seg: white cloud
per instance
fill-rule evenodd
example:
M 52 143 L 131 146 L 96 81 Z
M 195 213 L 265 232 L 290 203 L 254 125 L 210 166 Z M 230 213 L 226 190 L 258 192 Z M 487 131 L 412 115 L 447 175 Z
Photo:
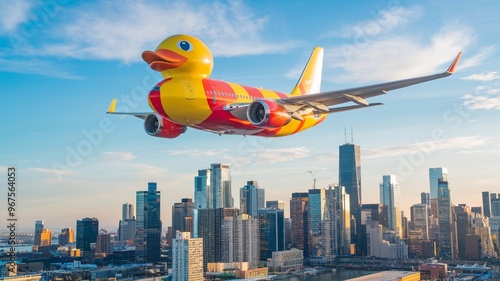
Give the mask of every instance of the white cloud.
M 411 154 L 417 151 L 421 151 L 427 154 L 434 153 L 445 152 L 451 150 L 466 149 L 483 146 L 489 142 L 488 138 L 477 136 L 472 136 L 468 137 L 459 137 L 442 140 L 421 142 L 410 144 L 386 147 L 378 149 L 369 149 L 363 151 L 363 157 L 367 159 L 373 159 L 387 157 L 392 157 Z
M 68 79 L 83 79 L 83 77 L 74 74 L 69 71 L 62 69 L 62 67 L 54 65 L 53 63 L 41 59 L 33 58 L 27 58 L 5 59 L 0 57 L 0 71 L 12 72 L 19 73 L 31 73 L 38 74 L 46 76 L 53 77 Z
M 199 150 L 173 150 L 165 151 L 169 154 L 175 156 L 186 156 L 194 158 L 205 158 L 212 159 L 216 162 L 222 161 L 236 166 L 245 165 L 253 165 L 269 163 L 285 162 L 308 157 L 311 154 L 309 149 L 305 147 L 281 148 L 278 149 L 272 148 L 248 147 L 248 148 L 236 150 L 236 152 L 232 152 L 228 149 L 210 150 L 205 151 Z
M 474 74 L 466 77 L 460 78 L 464 80 L 483 81 L 490 81 L 500 79 L 500 73 L 497 71 L 487 71 L 482 73 Z
M 464 106 L 472 110 L 491 109 L 500 110 L 500 88 L 495 87 L 491 87 L 482 85 L 476 87 L 474 93 L 462 96 Z
M 31 11 L 34 5 L 34 1 L 26 0 L 21 0 L 17 1 L 0 1 L 0 31 L 5 32 L 11 32 L 15 31 L 18 27 L 20 25 L 28 20 L 30 11 Z
M 125 161 L 129 161 L 135 159 L 136 157 L 132 152 L 116 151 L 108 151 L 106 152 L 102 152 L 103 159 L 106 161 L 117 162 Z
M 328 49 L 326 66 L 336 69 L 341 68 L 347 73 L 337 77 L 334 81 L 355 81 L 359 82 L 382 81 L 401 79 L 444 71 L 458 53 L 468 47 L 473 41 L 473 31 L 459 24 L 455 23 L 445 26 L 431 37 L 429 43 L 424 40 L 419 41 L 414 35 L 393 35 L 363 41 L 364 43 L 358 44 L 354 43 Z M 458 70 L 462 67 L 459 63 Z
M 291 48 L 293 44 L 276 40 L 266 41 L 260 34 L 267 24 L 267 18 L 254 16 L 251 10 L 240 1 L 205 3 L 201 2 L 193 3 L 182 1 L 161 2 L 131 1 L 121 1 L 120 4 L 108 1 L 87 3 L 67 12 L 71 18 L 50 32 L 53 44 L 32 47 L 33 54 L 86 59 L 118 59 L 126 62 L 139 61 L 143 50 L 153 49 L 167 36 L 179 33 L 186 33 L 201 37 L 210 48 L 215 56 L 230 56 L 278 52 Z
M 28 168 L 28 170 L 35 172 L 44 174 L 48 174 L 54 176 L 57 174 L 61 176 L 75 175 L 76 174 L 74 170 L 62 170 L 60 169 L 56 171 L 55 169 L 39 168 Z
M 403 7 L 396 7 L 391 9 L 378 11 L 378 17 L 372 20 L 363 21 L 343 29 L 342 36 L 358 38 L 363 37 L 372 37 L 380 34 L 389 32 L 395 28 L 403 25 L 407 23 L 412 19 L 417 18 L 421 15 L 421 8 L 417 6 L 407 8 Z

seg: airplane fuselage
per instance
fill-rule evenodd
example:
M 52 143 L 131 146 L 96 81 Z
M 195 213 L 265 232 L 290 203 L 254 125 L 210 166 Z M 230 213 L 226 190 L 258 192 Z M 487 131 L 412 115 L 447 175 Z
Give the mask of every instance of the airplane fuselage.
M 207 78 L 174 77 L 165 79 L 157 84 L 149 94 L 149 105 L 156 113 L 172 122 L 202 130 L 223 134 L 254 135 L 272 137 L 284 136 L 297 133 L 319 124 L 326 118 L 326 114 L 316 114 L 304 116 L 303 120 L 291 119 L 289 123 L 284 126 L 275 128 L 270 127 L 266 128 L 254 126 L 250 121 L 237 118 L 232 114 L 230 109 L 232 105 L 250 104 L 254 100 L 270 99 L 274 100 L 288 97 L 286 94 L 265 89 L 245 86 L 236 83 L 220 81 Z

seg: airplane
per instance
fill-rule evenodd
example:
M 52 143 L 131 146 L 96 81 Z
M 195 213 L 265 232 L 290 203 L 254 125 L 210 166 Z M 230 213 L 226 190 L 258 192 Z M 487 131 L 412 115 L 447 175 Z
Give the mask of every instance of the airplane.
M 385 94 L 389 91 L 449 76 L 454 72 L 461 53 L 457 55 L 447 70 L 442 73 L 371 85 L 341 90 L 320 92 L 323 58 L 323 48 L 315 47 L 296 85 L 290 94 L 217 80 L 209 79 L 213 66 L 213 57 L 207 46 L 199 39 L 190 35 L 181 34 L 168 37 L 159 44 L 155 51 L 143 51 L 142 59 L 154 70 L 160 72 L 165 79 L 156 84 L 149 93 L 148 102 L 153 112 L 115 112 L 116 99 L 112 100 L 107 113 L 131 115 L 144 119 L 144 129 L 148 135 L 163 138 L 175 138 L 186 132 L 187 127 L 193 128 L 222 135 L 248 135 L 266 137 L 278 137 L 292 135 L 312 127 L 324 121 L 327 114 L 382 105 L 382 103 L 370 103 L 365 99 Z M 352 103 L 345 106 L 335 106 L 344 103 Z

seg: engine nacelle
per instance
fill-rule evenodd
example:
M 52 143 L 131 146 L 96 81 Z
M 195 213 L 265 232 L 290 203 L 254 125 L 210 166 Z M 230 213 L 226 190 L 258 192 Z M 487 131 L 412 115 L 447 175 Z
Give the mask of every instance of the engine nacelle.
M 284 126 L 290 122 L 291 116 L 285 108 L 281 105 L 272 100 L 266 99 L 262 99 L 253 101 L 249 106 L 247 112 L 247 117 L 250 122 L 254 125 L 260 127 L 276 128 Z
M 144 120 L 144 128 L 147 134 L 151 136 L 159 137 L 164 138 L 176 138 L 187 130 L 186 126 L 171 122 L 163 117 L 159 116 L 155 114 L 149 114 Z

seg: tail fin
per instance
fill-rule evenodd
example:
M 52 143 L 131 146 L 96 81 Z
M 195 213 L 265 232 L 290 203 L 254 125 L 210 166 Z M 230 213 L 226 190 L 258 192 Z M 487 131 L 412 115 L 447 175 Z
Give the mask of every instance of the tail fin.
M 323 55 L 323 48 L 319 47 L 315 47 L 301 75 L 301 76 L 291 94 L 292 96 L 305 95 L 320 92 L 321 80 L 322 75 Z

